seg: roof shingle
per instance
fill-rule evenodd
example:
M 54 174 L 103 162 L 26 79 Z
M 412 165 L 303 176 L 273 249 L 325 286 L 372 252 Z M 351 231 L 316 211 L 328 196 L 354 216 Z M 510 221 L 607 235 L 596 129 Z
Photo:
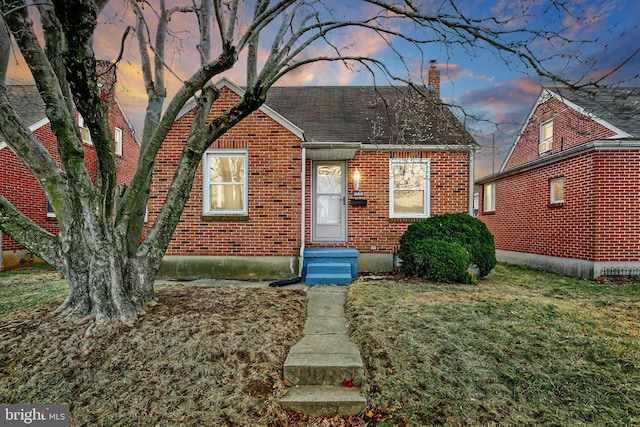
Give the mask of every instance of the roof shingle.
M 551 91 L 556 93 L 571 102 L 585 109 L 585 112 L 592 114 L 636 138 L 640 137 L 640 87 L 618 87 L 616 88 L 602 88 L 578 91 L 574 91 L 566 89 L 548 88 Z
M 398 143 L 429 145 L 464 145 L 473 143 L 473 139 L 461 122 L 454 116 L 449 107 L 441 103 L 438 98 L 419 96 L 411 92 L 408 87 L 340 86 L 314 86 L 298 87 L 274 86 L 269 90 L 266 103 L 271 108 L 303 130 L 308 141 L 325 142 L 356 142 L 381 144 Z

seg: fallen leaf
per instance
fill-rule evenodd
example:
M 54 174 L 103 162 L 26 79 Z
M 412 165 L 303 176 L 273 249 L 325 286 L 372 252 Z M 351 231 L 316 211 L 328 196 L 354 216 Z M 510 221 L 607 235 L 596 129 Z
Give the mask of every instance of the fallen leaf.
M 295 385 L 292 382 L 286 379 L 284 381 L 284 385 L 287 387 L 292 387 Z

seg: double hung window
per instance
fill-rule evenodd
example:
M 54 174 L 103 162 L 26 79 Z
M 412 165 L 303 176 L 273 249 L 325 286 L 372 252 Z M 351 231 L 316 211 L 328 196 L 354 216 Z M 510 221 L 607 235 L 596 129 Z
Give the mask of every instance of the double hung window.
M 208 215 L 246 215 L 248 211 L 247 199 L 248 195 L 247 181 L 248 157 L 246 150 L 209 150 L 204 154 L 203 171 L 203 214 Z

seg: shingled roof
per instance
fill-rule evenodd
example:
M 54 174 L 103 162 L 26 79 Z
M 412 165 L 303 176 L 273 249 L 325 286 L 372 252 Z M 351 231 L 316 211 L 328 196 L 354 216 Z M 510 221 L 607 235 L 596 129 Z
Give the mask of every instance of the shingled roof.
M 45 118 L 46 118 L 44 102 L 41 97 L 35 85 L 7 85 L 7 95 L 11 102 L 16 112 L 28 127 L 30 126 Z
M 557 94 L 569 101 L 583 108 L 587 114 L 593 114 L 598 118 L 604 120 L 619 129 L 629 134 L 634 138 L 640 138 L 640 87 L 618 87 L 616 88 L 604 88 L 576 91 L 572 91 L 567 89 L 547 88 L 548 90 Z
M 401 143 L 428 145 L 465 145 L 475 143 L 467 130 L 446 105 L 442 104 L 438 97 L 417 95 L 407 87 L 341 86 L 316 86 L 296 87 L 274 86 L 270 90 L 265 104 L 303 130 L 307 141 L 324 142 L 354 142 L 384 144 Z

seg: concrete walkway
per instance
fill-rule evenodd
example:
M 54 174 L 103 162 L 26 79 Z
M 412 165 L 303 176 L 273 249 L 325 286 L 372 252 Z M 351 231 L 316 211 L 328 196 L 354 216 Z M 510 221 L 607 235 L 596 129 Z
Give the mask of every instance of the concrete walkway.
M 302 339 L 291 348 L 284 365 L 284 381 L 294 386 L 288 388 L 288 393 L 280 401 L 282 408 L 301 411 L 313 416 L 330 415 L 336 413 L 342 415 L 359 414 L 367 405 L 366 397 L 362 395 L 359 388 L 364 378 L 364 369 L 362 359 L 358 349 L 350 340 L 345 312 L 348 286 L 321 285 L 309 286 L 303 283 L 286 286 L 286 288 L 307 291 L 307 316 Z M 206 287 L 216 286 L 267 287 L 269 282 L 214 279 L 201 279 L 190 281 L 157 280 L 156 285 L 182 283 L 187 286 Z
M 346 301 L 348 286 L 327 286 L 308 287 L 307 316 L 302 339 L 292 347 L 284 365 L 284 381 L 293 384 L 280 402 L 284 408 L 301 411 L 314 416 L 327 415 L 338 413 L 342 415 L 358 414 L 365 408 L 367 403 L 359 388 L 364 378 L 364 369 L 362 359 L 358 349 L 349 339 L 347 324 L 344 308 Z

